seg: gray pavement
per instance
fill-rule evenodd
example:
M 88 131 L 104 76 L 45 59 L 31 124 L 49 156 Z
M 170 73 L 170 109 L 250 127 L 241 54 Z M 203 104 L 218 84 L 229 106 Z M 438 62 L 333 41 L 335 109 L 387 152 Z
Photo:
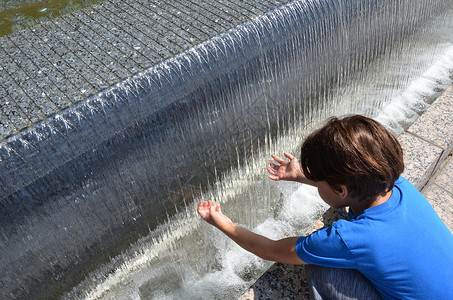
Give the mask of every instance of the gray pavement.
M 286 0 L 217 0 L 213 1 L 203 0 L 150 0 L 109 0 L 27 29 L 0 38 L 0 108 L 0 141 L 11 135 L 44 119 L 128 77 L 235 26 L 290 1 Z

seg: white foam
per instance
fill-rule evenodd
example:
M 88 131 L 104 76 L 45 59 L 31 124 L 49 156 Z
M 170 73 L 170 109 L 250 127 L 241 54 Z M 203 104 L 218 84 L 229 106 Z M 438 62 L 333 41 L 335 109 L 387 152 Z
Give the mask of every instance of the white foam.
M 410 81 L 407 87 L 399 94 L 391 99 L 382 109 L 376 119 L 391 128 L 394 132 L 398 134 L 402 133 L 405 129 L 404 125 L 400 124 L 402 122 L 409 124 L 414 122 L 418 117 L 420 112 L 425 110 L 433 100 L 438 91 L 444 90 L 452 82 L 453 70 L 453 44 L 448 43 L 442 46 L 446 49 L 435 56 L 434 63 L 424 71 L 422 75 Z

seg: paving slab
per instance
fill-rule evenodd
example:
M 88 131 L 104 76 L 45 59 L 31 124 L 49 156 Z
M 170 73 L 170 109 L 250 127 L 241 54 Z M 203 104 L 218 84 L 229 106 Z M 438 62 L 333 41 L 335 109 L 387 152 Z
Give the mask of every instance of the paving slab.
M 451 154 L 450 154 L 439 170 L 432 178 L 428 185 L 422 190 L 422 192 L 431 204 L 437 213 L 453 234 L 453 159 Z
M 63 73 L 64 76 L 71 79 L 70 86 L 74 85 L 75 90 L 77 87 L 88 88 L 87 92 L 81 94 L 89 95 L 87 94 L 94 92 L 94 88 L 89 81 L 86 80 L 81 74 L 76 72 L 72 65 L 74 61 L 65 61 L 64 57 L 60 56 L 55 49 L 57 45 L 52 43 L 48 43 L 48 39 L 44 36 L 44 40 L 32 33 L 34 29 L 26 29 L 17 33 L 18 37 L 23 43 L 23 47 L 34 48 L 36 52 L 45 57 L 46 57 L 50 64 L 58 70 Z M 61 109 L 70 105 L 75 101 L 70 99 L 67 94 L 55 85 L 52 85 L 47 87 L 44 93 L 48 95 L 51 100 Z M 24 73 L 24 78 L 26 78 L 27 82 L 35 82 L 34 79 Z M 17 73 L 23 73 L 23 70 L 17 69 Z M 40 29 L 44 30 L 44 25 Z M 18 84 L 22 86 L 22 83 Z
M 443 154 L 443 149 L 426 141 L 421 139 L 414 135 L 407 132 L 399 136 L 398 140 L 403 148 L 405 168 L 402 176 L 409 180 L 419 191 L 428 181 L 440 163 L 440 160 Z
M 450 154 L 453 149 L 453 86 L 450 86 L 427 110 L 415 123 L 411 125 L 407 132 L 442 149 L 444 151 L 441 159 L 443 161 L 448 154 Z
M 442 188 L 451 194 L 453 194 L 453 159 L 450 153 L 450 155 L 444 164 L 445 165 L 440 168 L 440 170 L 434 178 L 433 180 L 435 184 Z

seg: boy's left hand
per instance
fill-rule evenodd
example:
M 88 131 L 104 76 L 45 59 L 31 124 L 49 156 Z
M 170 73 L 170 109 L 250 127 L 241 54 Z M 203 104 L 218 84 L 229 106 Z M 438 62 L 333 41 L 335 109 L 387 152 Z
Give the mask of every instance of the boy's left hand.
M 303 173 L 299 163 L 296 157 L 288 153 L 284 152 L 285 157 L 289 159 L 289 161 L 285 161 L 285 160 L 275 155 L 271 155 L 272 157 L 278 164 L 276 164 L 271 161 L 270 164 L 270 168 L 267 168 L 268 173 L 271 174 L 267 177 L 275 181 L 284 180 L 291 181 L 295 181 L 304 183 L 305 177 Z

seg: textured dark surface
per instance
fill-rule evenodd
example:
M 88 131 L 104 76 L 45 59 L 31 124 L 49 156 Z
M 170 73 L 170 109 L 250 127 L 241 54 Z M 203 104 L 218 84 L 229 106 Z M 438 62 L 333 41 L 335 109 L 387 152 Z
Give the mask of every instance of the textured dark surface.
M 0 38 L 0 131 L 0 140 L 51 115 L 108 87 L 122 79 L 153 65 L 200 42 L 227 30 L 249 19 L 273 9 L 289 1 L 285 0 L 258 1 L 254 0 L 240 1 L 236 0 L 198 1 L 156 1 L 137 0 L 117 1 L 106 1 L 33 27 Z

